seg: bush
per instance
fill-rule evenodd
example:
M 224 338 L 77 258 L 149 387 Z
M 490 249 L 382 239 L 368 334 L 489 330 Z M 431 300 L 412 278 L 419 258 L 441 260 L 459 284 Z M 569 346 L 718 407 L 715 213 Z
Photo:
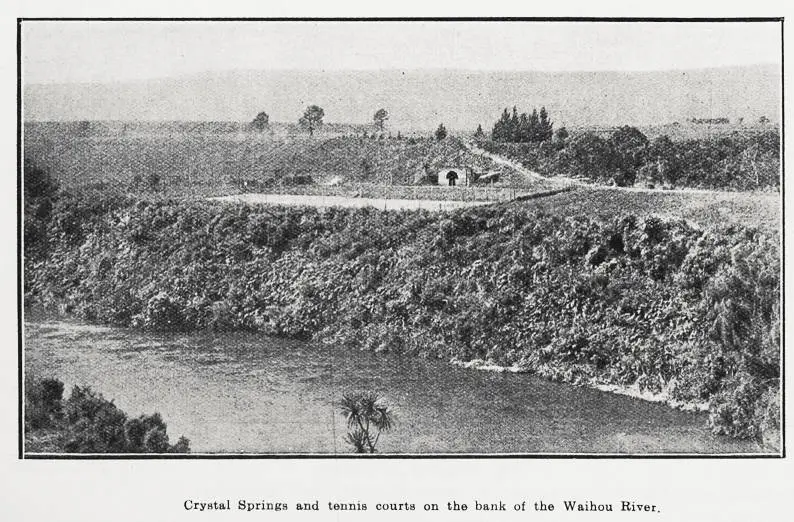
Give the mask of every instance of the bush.
M 26 391 L 25 402 L 25 422 L 26 430 L 48 428 L 58 422 L 62 415 L 62 402 L 64 387 L 63 383 L 55 379 L 49 379 L 38 380 L 26 379 L 25 387 Z
M 52 221 L 47 234 L 53 245 L 46 262 L 26 269 L 26 299 L 52 306 L 65 306 L 95 320 L 154 329 L 243 329 L 301 338 L 315 337 L 368 349 L 466 361 L 480 359 L 510 365 L 556 380 L 633 385 L 656 392 L 673 389 L 675 398 L 691 405 L 712 400 L 713 426 L 734 426 L 717 431 L 734 436 L 757 436 L 774 411 L 769 394 L 780 378 L 779 242 L 776 234 L 737 226 L 699 230 L 682 221 L 625 216 L 609 221 L 584 216 L 563 218 L 515 205 L 496 205 L 435 214 L 423 211 L 383 213 L 372 209 L 318 209 L 221 205 L 197 201 L 81 203 L 72 209 L 68 198 L 60 198 L 52 212 L 70 219 Z
M 26 403 L 26 440 L 34 442 L 43 429 L 55 433 L 54 446 L 46 448 L 48 452 L 87 453 L 189 453 L 189 442 L 184 436 L 174 445 L 170 445 L 166 426 L 159 414 L 143 415 L 135 419 L 128 419 L 125 413 L 88 387 L 75 386 L 68 400 L 62 401 L 64 384 L 56 379 L 37 380 L 28 378 L 25 385 Z
M 773 129 L 761 132 L 675 141 L 664 134 L 651 141 L 636 128 L 625 126 L 618 129 L 606 138 L 594 133 L 586 132 L 538 144 L 515 144 L 496 142 L 486 142 L 481 145 L 490 152 L 505 156 L 547 176 L 581 177 L 598 183 L 630 186 L 639 181 L 649 186 L 684 187 L 727 190 L 759 190 L 778 189 L 780 184 L 780 133 Z

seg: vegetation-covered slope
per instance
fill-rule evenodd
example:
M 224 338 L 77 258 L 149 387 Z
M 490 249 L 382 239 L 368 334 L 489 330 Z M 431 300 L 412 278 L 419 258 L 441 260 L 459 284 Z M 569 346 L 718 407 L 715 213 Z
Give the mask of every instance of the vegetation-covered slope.
M 26 227 L 25 298 L 93 321 L 155 329 L 248 329 L 276 335 L 318 339 L 368 348 L 464 361 L 481 359 L 571 383 L 611 383 L 654 391 L 686 404 L 710 403 L 712 429 L 738 437 L 759 437 L 764 429 L 774 433 L 779 419 L 780 295 L 778 233 L 737 226 L 699 230 L 683 222 L 621 215 L 611 219 L 566 216 L 534 210 L 521 203 L 473 208 L 452 213 L 384 212 L 368 209 L 328 209 L 228 206 L 204 202 L 149 202 L 123 198 L 27 197 L 32 228 Z

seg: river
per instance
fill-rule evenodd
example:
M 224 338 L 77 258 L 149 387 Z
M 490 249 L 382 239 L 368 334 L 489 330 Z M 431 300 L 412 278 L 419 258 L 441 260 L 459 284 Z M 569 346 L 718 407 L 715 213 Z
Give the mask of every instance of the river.
M 25 323 L 24 368 L 38 377 L 57 377 L 65 383 L 67 396 L 73 384 L 90 386 L 132 416 L 159 411 L 167 423 L 172 443 L 182 434 L 190 439 L 193 453 L 350 453 L 344 441 L 345 424 L 336 404 L 346 390 L 377 390 L 397 411 L 397 428 L 381 437 L 378 448 L 383 453 L 618 453 L 644 454 L 667 453 L 746 453 L 760 451 L 755 444 L 713 436 L 706 428 L 704 414 L 678 411 L 662 405 L 591 389 L 549 382 L 531 375 L 480 371 L 415 357 L 374 353 L 245 333 L 158 335 L 56 319 L 35 319 Z

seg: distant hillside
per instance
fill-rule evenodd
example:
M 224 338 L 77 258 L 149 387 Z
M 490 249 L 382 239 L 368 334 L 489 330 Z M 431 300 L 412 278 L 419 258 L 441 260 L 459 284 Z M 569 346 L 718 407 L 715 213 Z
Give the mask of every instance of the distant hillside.
M 557 126 L 610 125 L 650 125 L 710 117 L 744 118 L 749 123 L 764 115 L 777 123 L 781 103 L 779 66 L 769 65 L 677 71 L 641 72 L 478 72 L 451 70 L 423 71 L 241 71 L 112 84 L 33 84 L 24 86 L 24 117 L 26 121 L 67 120 L 157 120 L 250 121 L 260 109 L 269 112 L 272 121 L 295 122 L 309 103 L 324 107 L 327 122 L 371 123 L 374 111 L 383 106 L 390 114 L 389 126 L 395 131 L 432 130 L 442 121 L 451 130 L 473 130 L 480 122 L 488 131 L 504 107 L 516 104 L 524 111 L 545 104 Z

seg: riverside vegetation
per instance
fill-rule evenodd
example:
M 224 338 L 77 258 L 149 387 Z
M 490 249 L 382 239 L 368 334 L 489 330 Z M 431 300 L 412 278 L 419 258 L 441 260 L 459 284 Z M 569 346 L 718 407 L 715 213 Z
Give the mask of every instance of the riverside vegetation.
M 420 211 L 382 212 L 371 209 L 230 206 L 205 201 L 145 200 L 129 196 L 60 192 L 41 170 L 25 165 L 25 299 L 91 321 L 156 330 L 252 330 L 264 333 L 463 362 L 479 360 L 575 384 L 613 384 L 653 392 L 687 405 L 708 404 L 712 431 L 740 438 L 767 438 L 779 429 L 780 259 L 778 232 L 734 225 L 697 228 L 683 221 L 621 215 L 611 219 L 537 211 L 519 202 L 440 213 Z
M 27 378 L 25 385 L 25 420 L 26 452 L 77 453 L 186 453 L 190 451 L 189 439 L 181 436 L 176 444 L 170 445 L 166 426 L 159 414 L 143 415 L 137 418 L 128 418 L 126 414 L 90 388 L 75 386 L 69 398 L 63 399 L 64 384 L 60 380 Z

